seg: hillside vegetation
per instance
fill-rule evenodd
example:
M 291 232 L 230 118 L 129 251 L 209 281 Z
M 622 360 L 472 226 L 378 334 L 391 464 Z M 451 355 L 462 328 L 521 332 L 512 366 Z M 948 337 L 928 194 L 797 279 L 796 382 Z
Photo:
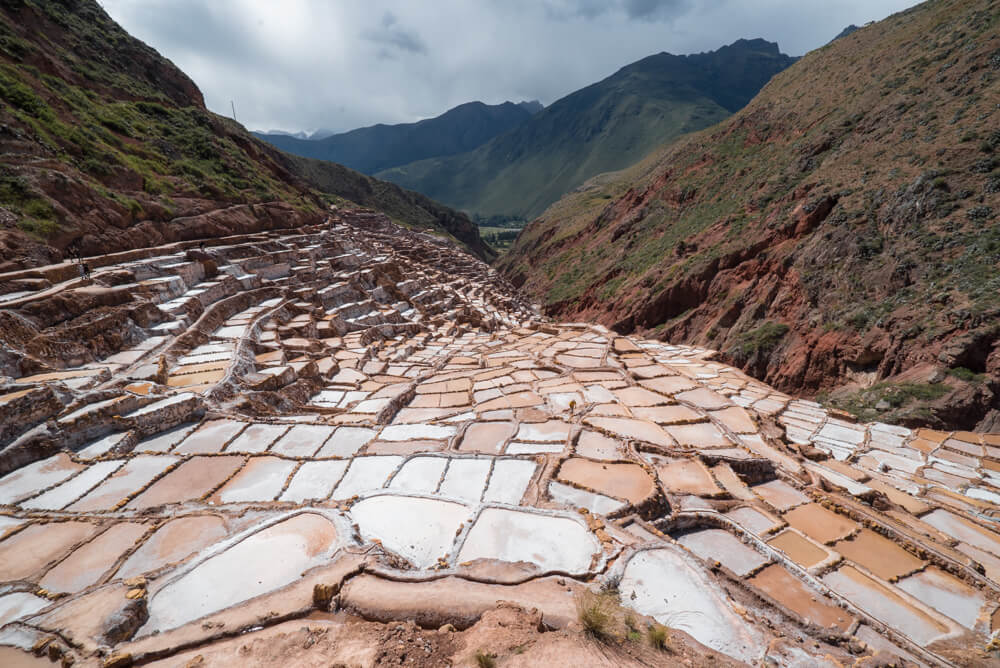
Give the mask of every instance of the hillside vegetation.
M 722 123 L 669 145 L 628 170 L 596 178 L 550 207 L 524 231 L 499 268 L 562 319 L 598 319 L 624 332 L 641 331 L 669 340 L 709 345 L 761 378 L 784 389 L 811 392 L 868 383 L 925 366 L 966 371 L 947 375 L 965 394 L 947 408 L 908 416 L 915 421 L 975 423 L 981 419 L 997 420 L 1000 324 L 1000 107 L 1000 4 L 995 0 L 934 0 L 846 35 L 813 52 L 774 78 L 747 107 Z
M 517 127 L 470 152 L 454 156 L 429 159 L 379 172 L 376 176 L 423 193 L 446 204 L 480 216 L 514 216 L 530 220 L 565 193 L 596 174 L 625 167 L 644 157 L 659 145 L 682 134 L 710 126 L 745 105 L 771 77 L 795 60 L 779 52 L 778 45 L 757 39 L 739 41 L 713 52 L 684 56 L 660 53 L 630 64 L 605 79 L 562 98 Z
M 168 61 L 116 25 L 93 0 L 9 0 L 0 5 L 0 229 L 0 272 L 60 260 L 67 251 L 95 254 L 181 239 L 320 222 L 327 203 L 339 202 L 347 192 L 372 191 L 365 203 L 378 209 L 384 201 L 400 222 L 458 236 L 471 249 L 487 259 L 492 255 L 468 218 L 389 185 L 374 187 L 368 177 L 338 167 L 305 169 L 254 137 L 235 122 L 207 111 L 197 85 Z

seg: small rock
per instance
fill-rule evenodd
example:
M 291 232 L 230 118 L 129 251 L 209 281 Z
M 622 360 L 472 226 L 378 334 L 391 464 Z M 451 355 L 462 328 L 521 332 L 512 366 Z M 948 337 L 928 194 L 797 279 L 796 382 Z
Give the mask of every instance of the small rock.
M 129 668 L 133 662 L 133 656 L 129 653 L 116 653 L 104 660 L 103 668 Z

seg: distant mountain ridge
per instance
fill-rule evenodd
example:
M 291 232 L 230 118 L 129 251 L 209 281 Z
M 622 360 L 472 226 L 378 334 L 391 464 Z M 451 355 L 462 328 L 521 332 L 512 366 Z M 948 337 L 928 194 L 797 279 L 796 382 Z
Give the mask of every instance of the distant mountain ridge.
M 460 209 L 484 216 L 516 216 L 531 219 L 560 197 L 594 175 L 630 166 L 660 145 L 680 135 L 713 125 L 745 105 L 773 76 L 797 60 L 780 52 L 777 44 L 760 39 L 742 39 L 715 51 L 690 55 L 655 54 L 626 66 L 603 80 L 560 99 L 510 131 L 469 152 L 447 157 L 436 157 L 377 172 L 377 176 L 415 190 Z
M 317 139 L 318 132 L 306 138 L 291 136 L 285 133 L 253 133 L 258 137 L 287 152 L 304 157 L 336 162 L 367 174 L 428 158 L 466 152 L 528 120 L 541 106 L 538 101 L 489 105 L 476 101 L 457 106 L 436 117 L 412 123 L 391 125 L 379 124 Z

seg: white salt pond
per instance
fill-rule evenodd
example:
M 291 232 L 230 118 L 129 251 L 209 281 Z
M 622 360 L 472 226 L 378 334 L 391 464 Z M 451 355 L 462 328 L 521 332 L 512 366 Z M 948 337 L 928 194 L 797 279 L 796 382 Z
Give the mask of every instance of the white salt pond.
M 399 466 L 404 459 L 400 456 L 372 456 L 370 457 L 357 457 L 351 460 L 350 466 L 334 493 L 333 498 L 339 500 L 348 499 L 355 495 L 380 489 L 385 485 L 389 477 Z
M 482 512 L 466 538 L 458 558 L 462 562 L 478 559 L 494 559 L 510 562 L 530 562 L 544 572 L 555 570 L 571 573 L 586 572 L 590 567 L 592 559 L 600 550 L 600 543 L 579 521 L 563 517 L 544 515 L 501 508 L 486 508 Z
M 393 478 L 389 486 L 392 490 L 431 494 L 435 492 L 448 464 L 447 458 L 441 457 L 417 457 L 407 461 Z
M 32 614 L 50 605 L 52 602 L 45 598 L 39 597 L 27 592 L 15 592 L 0 596 L 0 627 L 7 623 Z
M 492 459 L 456 459 L 451 460 L 447 471 L 438 491 L 438 495 L 452 497 L 471 502 L 478 502 L 482 496 L 491 467 Z
M 112 460 L 94 463 L 79 474 L 45 493 L 22 503 L 20 507 L 28 509 L 40 509 L 57 510 L 62 508 L 74 501 L 99 483 L 122 466 L 125 460 Z
M 240 472 L 210 498 L 208 502 L 227 503 L 265 501 L 273 500 L 282 490 L 289 476 L 296 467 L 297 462 L 274 457 L 256 457 L 250 459 Z
M 0 478 L 0 504 L 14 504 L 22 500 L 35 495 L 38 491 L 62 482 L 85 467 L 72 461 L 64 452 L 51 457 L 25 466 Z
M 628 562 L 619 586 L 623 603 L 640 613 L 652 616 L 665 625 L 684 630 L 700 642 L 718 651 L 745 662 L 755 664 L 765 648 L 760 634 L 749 627 L 730 606 L 721 591 L 704 573 L 688 564 L 682 555 L 668 548 L 639 552 Z
M 551 481 L 548 488 L 550 497 L 558 503 L 580 508 L 585 508 L 593 513 L 606 514 L 613 512 L 625 506 L 625 502 L 603 495 L 579 489 L 556 481 Z
M 369 442 L 375 436 L 375 431 L 371 429 L 358 427 L 339 427 L 318 452 L 316 457 L 349 457 L 354 455 L 358 450 Z
M 495 461 L 487 490 L 485 492 L 483 502 L 505 503 L 514 505 L 519 504 L 535 471 L 536 466 L 534 461 L 510 459 L 500 459 Z
M 303 571 L 326 562 L 338 545 L 336 528 L 328 519 L 313 513 L 303 513 L 253 534 L 220 553 L 205 560 L 152 595 L 149 604 L 149 619 L 139 632 L 140 636 L 177 627 L 204 616 L 282 587 L 298 579 Z
M 305 462 L 295 474 L 279 500 L 298 503 L 311 499 L 322 500 L 328 497 L 345 472 L 350 462 L 346 460 L 332 460 L 328 461 L 315 461 Z
M 679 543 L 701 558 L 710 562 L 718 561 L 742 578 L 767 563 L 768 559 L 755 550 L 745 544 L 729 532 L 719 529 L 709 529 L 685 534 L 677 539 Z
M 333 433 L 335 429 L 331 426 L 303 424 L 294 426 L 272 446 L 271 452 L 282 454 L 293 457 L 312 457 Z
M 379 539 L 386 548 L 410 561 L 418 568 L 428 568 L 449 553 L 460 525 L 470 519 L 470 509 L 465 505 L 441 500 L 387 495 L 366 498 L 352 506 L 350 513 L 358 526 L 363 540 Z

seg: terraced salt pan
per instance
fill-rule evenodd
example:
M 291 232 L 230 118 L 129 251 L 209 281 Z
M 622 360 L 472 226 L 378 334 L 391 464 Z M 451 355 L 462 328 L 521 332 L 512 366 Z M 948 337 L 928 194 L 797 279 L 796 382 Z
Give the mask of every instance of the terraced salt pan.
M 97 582 L 104 573 L 113 566 L 121 554 L 133 546 L 135 542 L 145 534 L 149 527 L 141 523 L 123 522 L 114 525 L 103 533 L 75 551 L 47 573 L 39 582 L 40 586 L 55 592 L 75 592 Z
M 40 509 L 57 510 L 62 508 L 74 501 L 99 483 L 123 465 L 124 460 L 99 461 L 91 465 L 79 474 L 58 486 L 41 495 L 22 503 L 20 507 L 28 509 Z
M 351 457 L 370 441 L 374 438 L 376 432 L 371 429 L 359 427 L 339 427 L 323 446 L 315 456 L 320 457 Z
M 78 452 L 76 457 L 85 459 L 98 457 L 105 454 L 115 448 L 128 434 L 128 432 L 120 432 L 111 434 L 92 443 Z
M 365 499 L 353 505 L 350 512 L 358 527 L 363 540 L 379 539 L 386 548 L 410 561 L 418 568 L 428 568 L 449 553 L 460 526 L 470 518 L 470 508 L 461 504 L 441 500 L 388 495 L 380 495 Z
M 835 513 L 816 503 L 809 503 L 793 509 L 785 513 L 783 517 L 790 525 L 820 543 L 829 543 L 846 537 L 859 528 L 857 524 L 842 515 Z
M 255 453 L 264 452 L 281 436 L 289 429 L 288 425 L 260 423 L 261 424 L 252 424 L 241 433 L 225 448 L 226 452 Z
M 127 579 L 154 571 L 168 564 L 175 563 L 196 552 L 224 538 L 227 534 L 226 525 L 221 518 L 214 516 L 189 516 L 168 521 L 162 525 L 134 552 L 129 556 L 114 576 L 118 579 Z
M 150 438 L 142 441 L 136 445 L 134 452 L 168 452 L 190 434 L 199 425 L 195 424 L 184 424 L 162 432 L 161 432 Z
M 686 534 L 678 538 L 678 542 L 701 558 L 710 562 L 719 561 L 738 576 L 743 577 L 756 570 L 767 563 L 768 559 L 750 547 L 728 532 L 720 529 L 709 529 Z
M 779 564 L 773 564 L 763 569 L 747 581 L 753 587 L 759 590 L 806 622 L 825 628 L 844 632 L 851 626 L 853 619 L 848 613 L 806 586 L 783 566 Z
M 515 424 L 508 422 L 484 422 L 471 424 L 466 430 L 459 449 L 463 451 L 472 451 L 490 454 L 500 454 L 503 444 L 514 434 Z
M 996 534 L 978 526 L 946 510 L 938 509 L 921 517 L 922 521 L 945 533 L 969 544 L 1000 557 L 1000 535 Z
M 892 541 L 868 529 L 863 529 L 850 540 L 840 541 L 834 545 L 834 549 L 847 558 L 863 566 L 879 577 L 887 581 L 914 571 L 923 566 L 924 562 Z
M 828 574 L 822 578 L 825 583 L 863 610 L 907 636 L 915 642 L 925 646 L 950 631 L 946 625 L 909 604 L 896 592 L 872 579 L 850 566 L 844 566 L 837 570 Z
M 32 525 L 0 542 L 0 581 L 12 581 L 24 579 L 33 574 L 76 544 L 87 539 L 97 531 L 98 527 L 89 523 L 72 521 Z
M 84 466 L 73 462 L 64 452 L 28 465 L 16 470 L 0 479 L 0 504 L 15 504 L 36 494 L 41 489 L 61 483 L 71 476 L 82 470 Z
M 703 644 L 739 660 L 754 664 L 764 649 L 760 633 L 750 627 L 734 612 L 717 586 L 701 571 L 694 568 L 678 553 L 671 549 L 665 548 L 640 552 L 628 562 L 619 585 L 623 603 L 640 613 L 652 616 L 662 623 L 685 631 Z
M 0 627 L 7 623 L 32 614 L 52 604 L 50 600 L 35 595 L 27 592 L 16 592 L 0 596 Z
M 605 431 L 610 432 L 622 437 L 643 441 L 666 447 L 671 447 L 675 445 L 674 440 L 660 427 L 654 423 L 624 418 L 604 417 L 589 417 L 584 420 L 586 424 Z
M 564 481 L 604 493 L 609 496 L 626 500 L 633 504 L 637 504 L 649 497 L 656 491 L 655 481 L 643 468 L 636 464 L 596 462 L 579 458 L 570 458 L 563 463 L 559 470 L 559 478 Z
M 417 457 L 409 460 L 403 465 L 393 478 L 389 488 L 396 491 L 431 494 L 435 492 L 448 464 L 448 459 L 443 457 Z
M 67 508 L 68 511 L 85 512 L 110 509 L 125 498 L 135 493 L 168 468 L 177 462 L 178 458 L 171 456 L 141 455 L 134 457 L 97 487 Z
M 589 570 L 592 560 L 600 551 L 600 545 L 596 538 L 580 523 L 572 519 L 537 514 L 501 508 L 487 508 L 482 511 L 466 538 L 458 557 L 459 563 L 481 559 L 495 559 L 512 563 L 522 561 L 534 564 L 543 572 L 555 570 L 571 573 L 579 573 Z
M 519 504 L 535 472 L 536 466 L 533 461 L 510 459 L 495 460 L 488 487 L 483 496 L 483 502 L 504 503 L 515 505 Z
M 790 485 L 781 480 L 773 480 L 768 482 L 754 486 L 750 489 L 761 498 L 779 511 L 784 511 L 810 501 L 809 497 L 799 491 Z
M 172 503 L 177 503 L 200 498 L 222 483 L 242 466 L 244 461 L 243 456 L 204 456 L 194 457 L 184 462 L 177 468 L 158 480 L 142 493 L 127 504 L 127 508 L 142 509 Z
M 767 541 L 768 545 L 785 553 L 790 559 L 803 568 L 810 568 L 826 560 L 831 556 L 828 550 L 805 537 L 795 530 L 789 529 L 780 533 L 773 538 Z
M 297 462 L 274 457 L 252 457 L 241 470 L 207 501 L 211 504 L 272 501 L 281 492 L 289 476 L 297 466 Z
M 759 536 L 763 535 L 774 529 L 778 528 L 782 524 L 780 520 L 770 515 L 756 509 L 744 506 L 733 510 L 725 515 L 736 522 L 743 528 Z
M 321 500 L 328 497 L 345 472 L 350 462 L 346 460 L 334 460 L 330 461 L 309 461 L 304 463 L 295 474 L 279 500 L 298 503 L 311 499 Z
M 625 502 L 602 495 L 579 489 L 553 480 L 548 487 L 549 495 L 555 502 L 574 507 L 586 509 L 593 513 L 604 514 L 609 514 L 627 505 Z
M 455 458 L 450 461 L 447 471 L 438 491 L 439 495 L 453 497 L 473 503 L 478 502 L 482 496 L 493 461 L 489 459 L 461 459 Z
M 339 500 L 348 499 L 353 496 L 380 489 L 385 485 L 389 477 L 402 463 L 404 457 L 393 455 L 389 456 L 380 456 L 358 457 L 352 459 L 349 467 L 343 478 L 334 491 L 332 498 Z
M 591 459 L 610 460 L 620 459 L 622 455 L 617 441 L 602 434 L 588 430 L 584 430 L 580 435 L 577 441 L 576 450 L 577 454 Z
M 328 519 L 313 513 L 303 513 L 257 532 L 203 561 L 153 594 L 149 602 L 149 619 L 139 632 L 140 636 L 177 627 L 216 611 L 229 607 L 284 586 L 298 579 L 304 571 L 326 562 L 338 545 L 337 529 Z
M 199 454 L 220 452 L 225 444 L 239 433 L 247 426 L 246 422 L 222 419 L 206 421 L 196 430 L 182 441 L 172 452 L 180 454 Z
M 335 429 L 329 426 L 323 425 L 300 424 L 293 427 L 271 447 L 271 452 L 277 453 L 293 457 L 312 457 L 333 433 Z
M 899 581 L 897 586 L 925 604 L 970 629 L 974 628 L 985 600 L 981 592 L 936 567 L 932 566 L 920 572 Z
M 397 441 L 421 440 L 428 439 L 437 440 L 448 439 L 456 433 L 456 427 L 448 425 L 416 424 L 410 425 L 391 425 L 384 428 L 378 437 L 382 440 Z

